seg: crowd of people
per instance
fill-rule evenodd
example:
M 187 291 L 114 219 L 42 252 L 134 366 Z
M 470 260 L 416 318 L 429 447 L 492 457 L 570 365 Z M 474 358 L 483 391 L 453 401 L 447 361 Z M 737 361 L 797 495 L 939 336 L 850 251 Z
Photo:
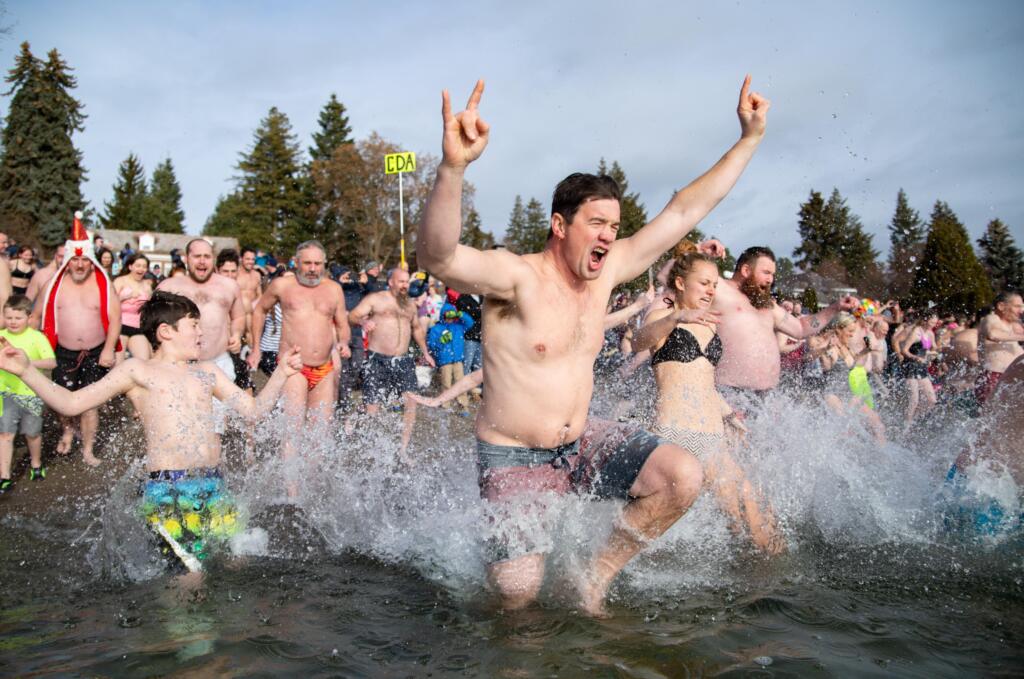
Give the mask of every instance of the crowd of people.
M 443 156 L 418 235 L 418 273 L 368 262 L 358 270 L 331 263 L 321 242 L 302 242 L 288 261 L 249 249 L 216 251 L 205 238 L 192 239 L 168 277 L 156 275 L 146 255 L 123 248 L 116 272 L 76 215 L 70 240 L 39 270 L 21 248 L 0 274 L 5 329 L 0 332 L 0 494 L 11 489 L 13 439 L 22 433 L 30 453 L 30 480 L 46 478 L 40 439 L 44 403 L 66 420 L 56 453 L 68 454 L 78 431 L 84 462 L 94 466 L 98 406 L 126 394 L 147 436 L 143 514 L 165 539 L 203 557 L 212 538 L 238 531 L 235 506 L 220 470 L 227 411 L 237 412 L 248 429 L 278 404 L 283 415 L 279 457 L 293 473 L 285 479 L 288 498 L 300 498 L 302 480 L 294 465 L 325 431 L 340 431 L 358 410 L 368 417 L 405 406 L 401 456 L 405 462 L 417 406 L 453 405 L 453 416 L 474 414 L 479 495 L 495 510 L 485 532 L 488 581 L 506 609 L 533 602 L 544 578 L 547 541 L 522 523 L 545 496 L 575 492 L 618 503 L 620 510 L 606 542 L 594 552 L 578 584 L 581 609 L 601 615 L 607 588 L 630 559 L 679 520 L 702 492 L 710 492 L 736 531 L 769 556 L 787 547 L 770 504 L 744 470 L 740 450 L 766 396 L 784 389 L 844 417 L 882 445 L 896 422 L 908 433 L 940 399 L 972 411 L 985 403 L 1022 351 L 1021 294 L 1006 291 L 977 319 L 942 317 L 931 309 L 903 309 L 894 301 L 876 307 L 847 296 L 818 311 L 774 297 L 775 256 L 767 246 L 744 249 L 730 278 L 720 277 L 718 260 L 726 250 L 716 239 L 694 245 L 684 238 L 733 187 L 763 138 L 769 102 L 751 90 L 748 77 L 739 96 L 740 139 L 707 172 L 679 191 L 649 226 L 618 240 L 621 191 L 610 177 L 575 173 L 554 190 L 548 243 L 542 252 L 519 256 L 499 247 L 485 251 L 459 245 L 463 176 L 485 149 L 491 129 L 478 115 L 484 84 L 479 81 L 464 111 L 453 115 L 447 91 L 443 96 Z M 650 377 L 656 395 L 647 413 L 601 420 L 590 414 L 596 376 L 622 382 Z M 646 292 L 631 300 L 609 302 L 619 286 L 645 273 L 666 251 L 673 255 Z

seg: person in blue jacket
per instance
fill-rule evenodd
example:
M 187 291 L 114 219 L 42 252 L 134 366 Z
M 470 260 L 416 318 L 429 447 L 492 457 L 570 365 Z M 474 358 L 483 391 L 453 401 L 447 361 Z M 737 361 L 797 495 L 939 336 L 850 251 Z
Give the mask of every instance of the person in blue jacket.
M 428 331 L 427 346 L 439 367 L 442 386 L 445 390 L 464 376 L 463 363 L 465 348 L 465 334 L 473 325 L 473 319 L 467 314 L 460 311 L 451 303 L 445 303 L 441 310 L 441 320 Z M 465 393 L 456 399 L 464 411 L 468 408 L 469 399 Z

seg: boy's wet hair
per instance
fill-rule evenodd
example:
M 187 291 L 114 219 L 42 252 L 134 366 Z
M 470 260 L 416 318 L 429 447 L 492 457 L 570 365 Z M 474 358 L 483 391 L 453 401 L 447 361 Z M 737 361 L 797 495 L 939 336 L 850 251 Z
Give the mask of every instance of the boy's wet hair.
M 27 296 L 20 294 L 12 294 L 6 301 L 3 306 L 3 310 L 14 310 L 21 311 L 30 315 L 33 307 L 33 302 Z
M 177 324 L 183 317 L 200 319 L 200 311 L 196 304 L 189 298 L 168 292 L 157 290 L 141 309 L 140 329 L 155 350 L 159 348 L 160 342 L 157 336 L 158 327 L 163 324 L 167 324 L 177 329 Z

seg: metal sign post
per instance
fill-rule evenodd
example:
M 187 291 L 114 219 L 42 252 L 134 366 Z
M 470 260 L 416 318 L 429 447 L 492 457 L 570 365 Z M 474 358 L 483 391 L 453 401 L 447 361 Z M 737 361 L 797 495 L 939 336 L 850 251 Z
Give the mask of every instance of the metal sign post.
M 400 224 L 400 265 L 403 269 L 408 270 L 405 255 L 404 220 L 404 206 L 402 174 L 416 170 L 416 158 L 414 152 L 400 152 L 402 153 L 386 154 L 385 159 L 385 174 L 398 174 L 399 182 Z

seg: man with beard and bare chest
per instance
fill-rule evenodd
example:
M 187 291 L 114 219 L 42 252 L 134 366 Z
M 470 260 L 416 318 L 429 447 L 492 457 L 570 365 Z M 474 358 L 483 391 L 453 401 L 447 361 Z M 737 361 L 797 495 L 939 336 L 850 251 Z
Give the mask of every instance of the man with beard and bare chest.
M 256 301 L 262 293 L 262 278 L 260 272 L 255 269 L 256 254 L 254 249 L 246 247 L 241 250 L 241 266 L 238 271 L 236 280 L 241 293 L 243 307 L 246 317 L 245 342 L 251 347 L 256 346 L 253 341 L 252 318 L 253 308 Z
M 75 214 L 71 236 L 64 248 L 72 256 L 56 269 L 30 318 L 30 325 L 43 330 L 55 352 L 56 364 L 51 376 L 54 382 L 72 391 L 83 389 L 103 378 L 114 364 L 121 329 L 120 306 L 106 273 L 96 260 L 79 212 Z M 83 458 L 91 467 L 101 462 L 94 454 L 94 442 L 99 423 L 98 409 L 93 408 L 82 413 L 79 419 Z M 68 454 L 73 442 L 73 419 L 62 418 L 63 432 L 56 450 L 58 454 Z
M 860 303 L 855 297 L 847 296 L 814 315 L 797 318 L 788 313 L 772 299 L 771 290 L 775 275 L 775 256 L 770 248 L 754 246 L 744 251 L 737 261 L 733 279 L 721 281 L 711 309 L 719 314 L 718 332 L 723 345 L 723 355 L 716 369 L 716 383 L 723 395 L 735 408 L 745 409 L 751 405 L 750 397 L 757 399 L 778 385 L 780 374 L 780 353 L 776 331 L 797 339 L 804 339 L 820 332 L 840 310 L 852 310 Z
M 52 259 L 46 266 L 39 269 L 34 273 L 30 281 L 25 294 L 30 300 L 35 301 L 39 296 L 40 291 L 45 290 L 48 284 L 56 272 L 61 268 L 65 254 L 65 244 L 57 246 Z
M 266 316 L 280 303 L 283 316 L 280 339 L 282 350 L 293 347 L 300 349 L 304 364 L 300 373 L 289 377 L 283 389 L 284 409 L 289 427 L 294 427 L 294 435 L 283 436 L 282 458 L 286 461 L 293 457 L 296 447 L 306 449 L 324 440 L 337 396 L 340 359 L 350 356 L 349 342 L 350 330 L 342 287 L 324 279 L 326 253 L 319 241 L 306 241 L 298 246 L 295 257 L 297 267 L 294 276 L 276 278 L 258 300 L 253 311 L 254 344 L 248 359 L 254 369 L 261 360 L 260 341 Z M 312 439 L 303 443 L 301 433 L 307 433 Z M 289 495 L 294 497 L 294 488 L 289 486 Z
M 426 333 L 417 319 L 417 308 L 408 298 L 409 276 L 407 271 L 395 267 L 388 277 L 388 289 L 367 295 L 349 314 L 349 323 L 359 325 L 368 338 L 368 353 L 365 365 L 363 398 L 367 414 L 378 414 L 381 405 L 397 401 L 405 391 L 417 391 L 414 360 L 408 353 L 411 338 L 415 340 L 428 364 L 434 367 L 435 363 L 426 346 Z

